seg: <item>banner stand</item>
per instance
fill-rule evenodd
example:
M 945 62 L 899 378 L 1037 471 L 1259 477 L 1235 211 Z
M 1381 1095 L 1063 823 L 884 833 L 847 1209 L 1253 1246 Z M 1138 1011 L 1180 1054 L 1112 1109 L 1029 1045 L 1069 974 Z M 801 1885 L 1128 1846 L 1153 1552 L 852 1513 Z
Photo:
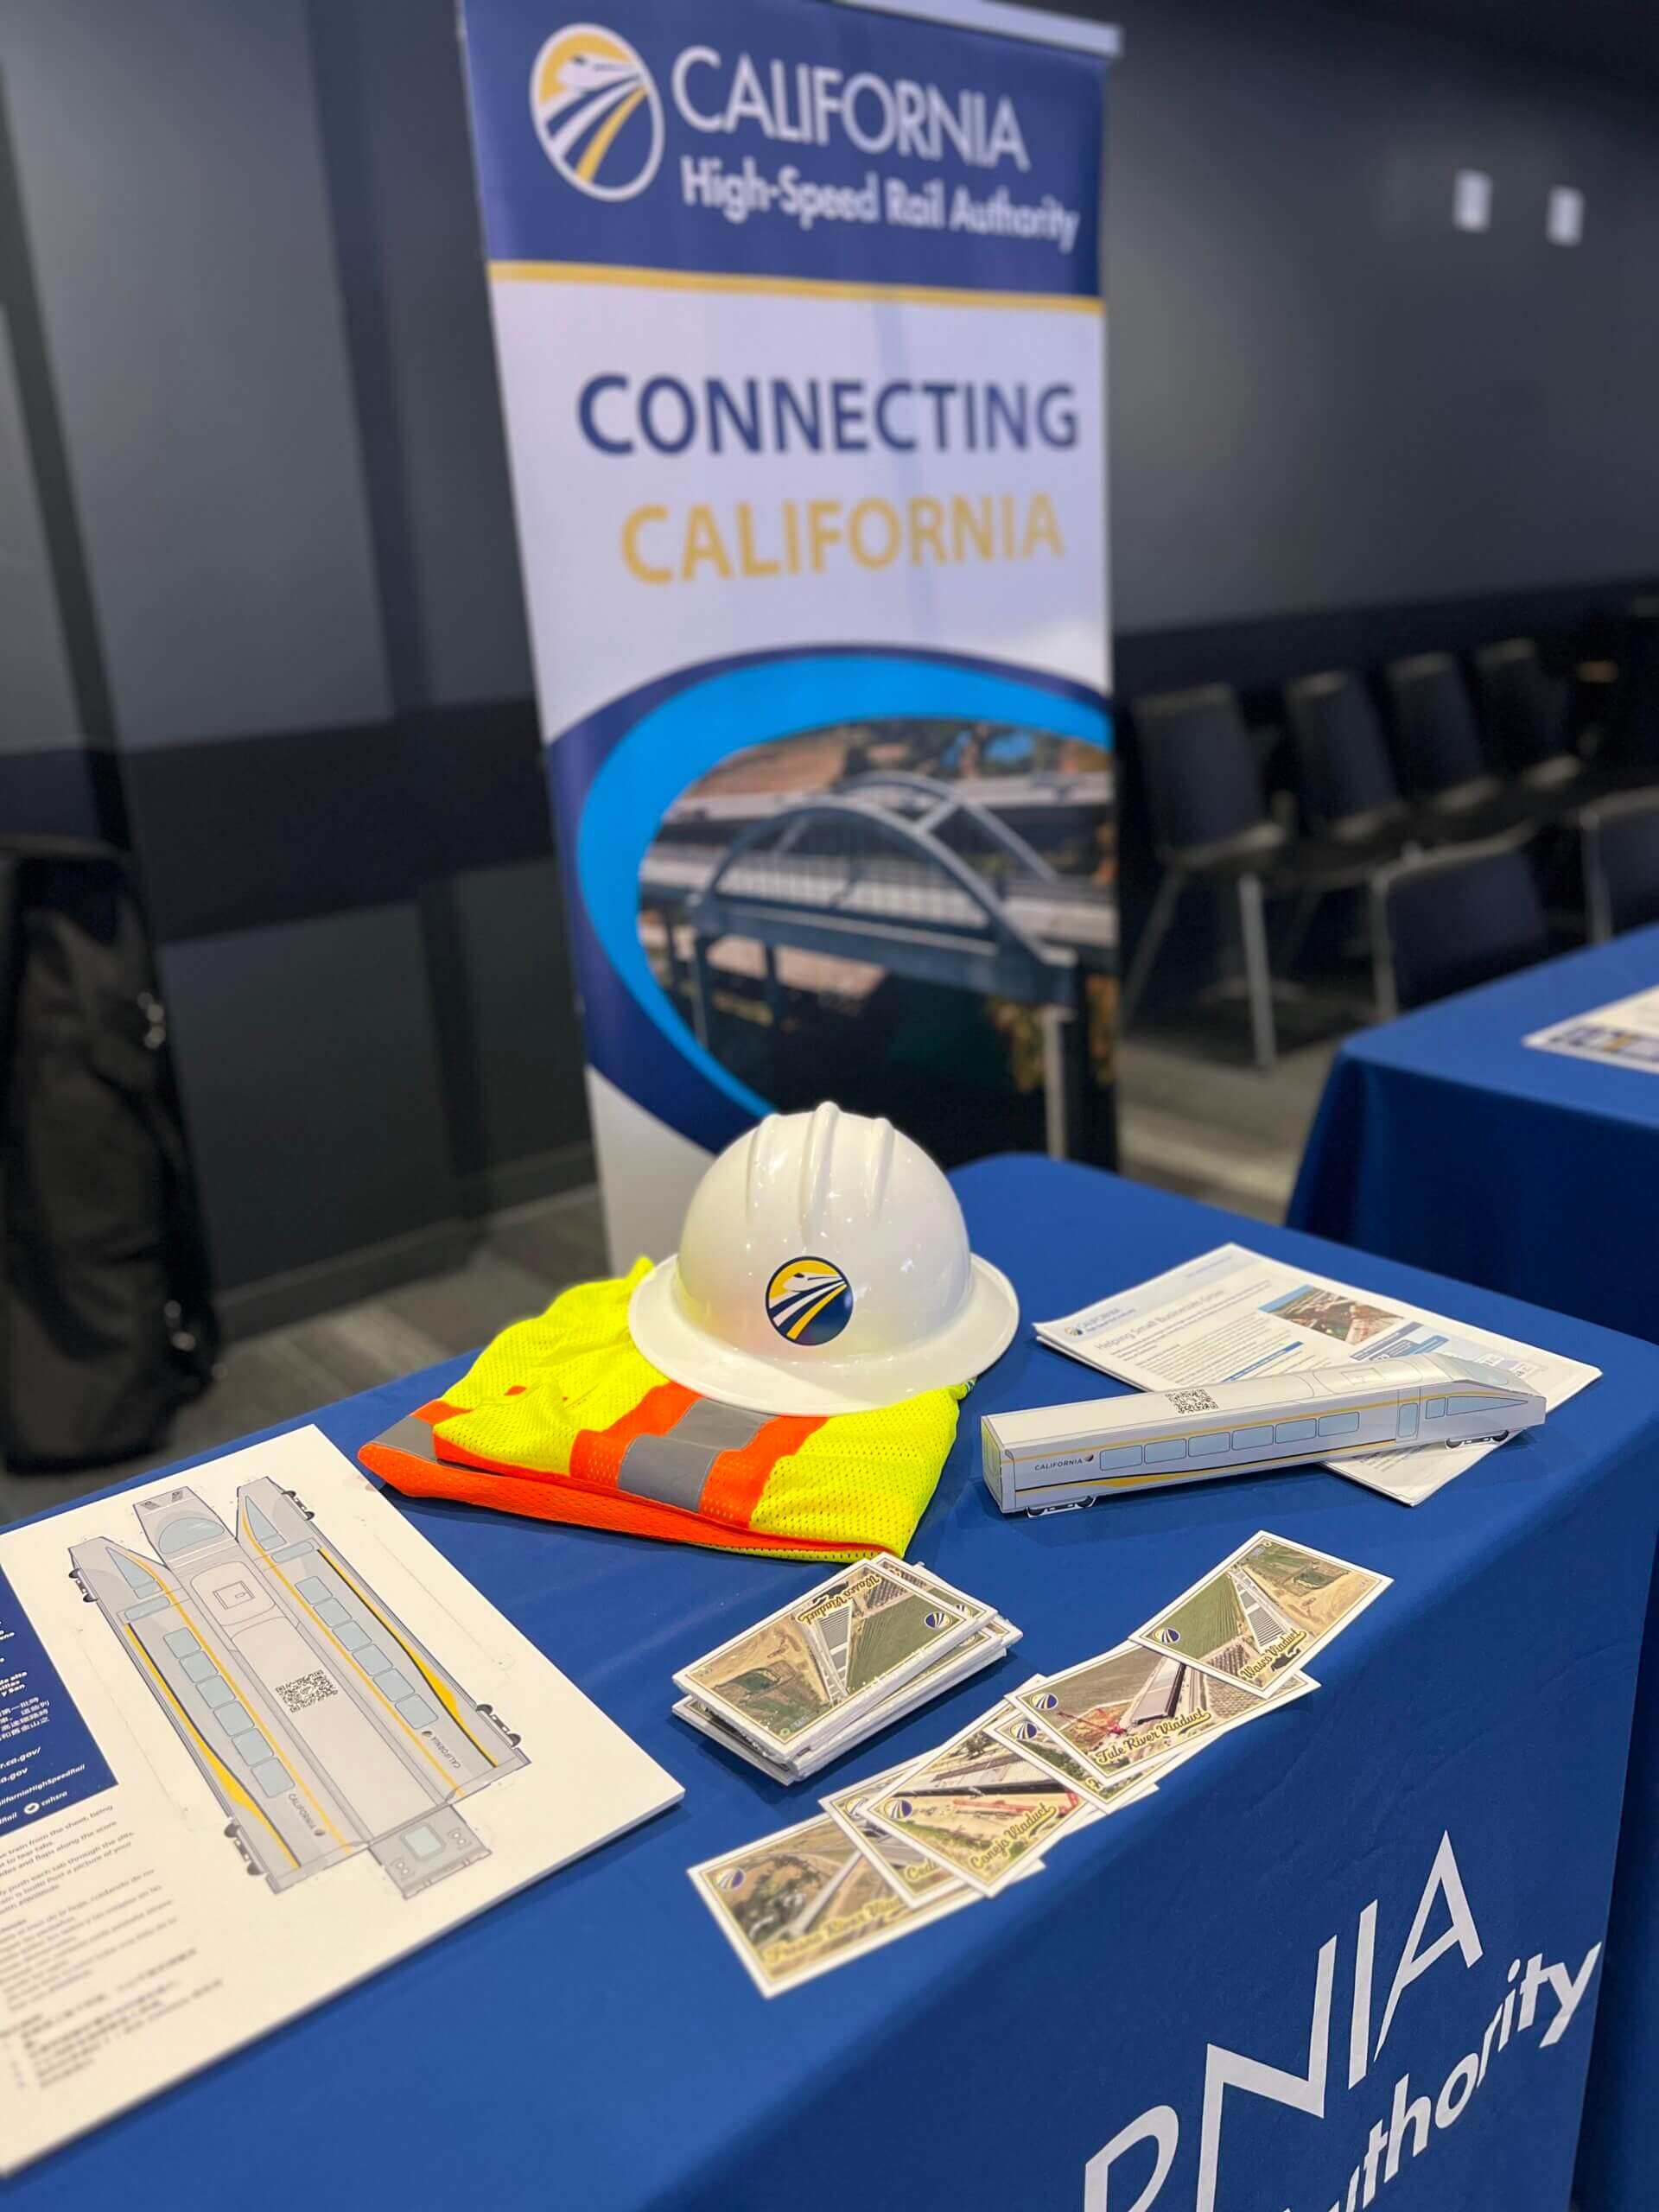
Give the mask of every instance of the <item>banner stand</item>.
M 541 718 L 562 845 L 607 1232 L 615 1262 L 666 1253 L 705 1161 L 757 1116 L 818 1102 L 887 1115 L 947 1164 L 1009 1147 L 1111 1161 L 1117 970 L 1116 791 L 1109 693 L 1101 216 L 1109 28 L 982 1 L 605 0 L 605 21 L 567 20 L 546 0 L 463 0 L 462 15 L 492 304 Z

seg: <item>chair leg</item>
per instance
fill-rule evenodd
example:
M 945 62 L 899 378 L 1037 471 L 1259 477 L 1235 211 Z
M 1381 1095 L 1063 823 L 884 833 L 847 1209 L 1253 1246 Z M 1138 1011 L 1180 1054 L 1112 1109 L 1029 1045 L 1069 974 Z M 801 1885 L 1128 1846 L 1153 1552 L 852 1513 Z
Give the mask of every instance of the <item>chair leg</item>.
M 1586 935 L 1591 944 L 1605 943 L 1613 936 L 1611 891 L 1600 850 L 1600 842 L 1596 825 L 1586 820 L 1581 828 L 1581 846 Z
M 1395 1020 L 1399 1011 L 1397 988 L 1390 937 L 1389 931 L 1385 893 L 1374 884 L 1370 899 L 1371 955 L 1376 1021 L 1382 1023 Z
M 1082 1158 L 1088 1046 L 1087 1015 L 1084 1007 L 1046 1007 L 1039 1014 L 1043 1041 L 1046 1149 L 1050 1159 Z
M 1239 876 L 1237 887 L 1242 943 L 1249 1000 L 1254 1057 L 1258 1069 L 1270 1070 L 1276 1061 L 1276 1036 L 1274 1011 L 1272 978 L 1264 918 L 1262 887 L 1259 877 L 1248 874 Z
M 1180 869 L 1169 868 L 1163 874 L 1136 951 L 1123 983 L 1120 999 L 1119 1020 L 1122 1028 L 1128 1028 L 1173 920 L 1188 879 Z

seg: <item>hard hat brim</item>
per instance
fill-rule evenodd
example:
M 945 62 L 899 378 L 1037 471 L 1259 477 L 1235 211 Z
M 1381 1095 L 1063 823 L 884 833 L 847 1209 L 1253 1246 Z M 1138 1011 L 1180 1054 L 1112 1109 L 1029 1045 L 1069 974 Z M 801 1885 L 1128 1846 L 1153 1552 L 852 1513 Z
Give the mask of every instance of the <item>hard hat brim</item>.
M 629 1302 L 628 1328 L 637 1351 L 670 1379 L 719 1402 L 766 1413 L 823 1416 L 880 1410 L 925 1391 L 971 1381 L 989 1368 L 1011 1343 L 1020 1319 L 1017 1295 L 1002 1271 L 976 1255 L 971 1257 L 972 1286 L 962 1311 L 931 1338 L 887 1354 L 836 1357 L 833 1344 L 805 1358 L 781 1354 L 775 1359 L 740 1350 L 708 1334 L 685 1311 L 677 1294 L 677 1255 L 671 1255 L 638 1284 Z

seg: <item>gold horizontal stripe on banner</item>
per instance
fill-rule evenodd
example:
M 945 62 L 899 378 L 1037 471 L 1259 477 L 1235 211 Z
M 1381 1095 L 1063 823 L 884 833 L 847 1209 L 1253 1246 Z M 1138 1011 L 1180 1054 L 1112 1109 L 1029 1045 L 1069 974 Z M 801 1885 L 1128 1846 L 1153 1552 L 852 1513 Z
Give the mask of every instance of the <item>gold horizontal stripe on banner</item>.
M 492 277 L 501 282 L 577 283 L 678 291 L 779 296 L 834 300 L 1104 315 L 1105 301 L 1091 295 L 1033 293 L 804 278 L 792 278 L 567 262 L 494 260 L 489 264 Z

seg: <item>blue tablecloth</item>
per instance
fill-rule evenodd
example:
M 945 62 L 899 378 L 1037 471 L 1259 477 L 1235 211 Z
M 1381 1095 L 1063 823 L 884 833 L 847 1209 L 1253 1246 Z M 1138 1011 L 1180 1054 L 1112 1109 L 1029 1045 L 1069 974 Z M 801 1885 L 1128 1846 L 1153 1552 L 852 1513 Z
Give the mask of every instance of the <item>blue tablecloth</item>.
M 817 1571 L 422 1503 L 409 1516 L 531 1638 L 687 1785 L 683 1804 L 325 2007 L 32 2169 L 7 2194 L 22 2212 L 224 2194 L 243 2212 L 292 2212 L 296 2193 L 330 2207 L 696 2208 L 698 2212 L 944 2202 L 969 2212 L 1091 2206 L 1094 2212 L 1316 2212 L 1360 2199 L 1369 2141 L 1374 2183 L 1421 2212 L 1563 2212 L 1573 2164 L 1659 1494 L 1659 1350 L 1378 1262 L 1366 1281 L 1601 1365 L 1606 1379 L 1413 1512 L 1319 1471 L 1126 1499 L 1036 1521 L 1001 1519 L 978 1477 L 978 1414 L 1112 1389 L 1022 1336 L 974 1395 L 915 1553 L 1020 1621 L 1027 1637 L 1005 1662 L 804 1788 L 785 1793 L 672 1721 L 671 1670 L 816 1579 Z M 1395 1584 L 1316 1665 L 1321 1693 L 1220 1741 L 1144 1802 L 1056 1847 L 1045 1872 L 771 2003 L 758 1996 L 684 1877 L 687 1866 L 810 1812 L 816 1789 L 857 1777 L 944 1737 L 1007 1685 L 1108 1646 L 1260 1526 L 1388 1572 Z M 1235 1236 L 1339 1271 L 1349 1256 L 1079 1167 L 1005 1158 L 956 1176 L 976 1247 L 1011 1274 L 1028 1318 L 1057 1313 Z M 444 1384 L 448 1367 L 324 1410 L 319 1424 L 347 1451 Z M 1211 2198 L 1199 2176 L 1207 2059 L 1222 2128 Z M 1158 2134 L 1174 2146 L 1165 2183 L 1147 2193 Z M 1559 2035 L 1561 1998 L 1589 1961 L 1580 2007 Z M 1384 2044 L 1376 2045 L 1402 1957 L 1410 1957 Z M 1085 2189 L 1087 2163 L 1126 2133 L 1125 2145 Z
M 1659 984 L 1659 926 L 1532 969 L 1350 1039 L 1338 1056 L 1313 1130 L 1289 1214 L 1294 1225 L 1659 1341 L 1659 1076 L 1526 1047 L 1522 1039 L 1538 1030 Z M 1590 2209 L 1659 2205 L 1659 1587 L 1656 1587 L 1614 1911 L 1614 1938 L 1589 2094 L 1581 2197 Z
M 1659 983 L 1659 925 L 1541 965 L 1349 1038 L 1338 1052 L 1311 1135 L 1288 1216 L 1293 1225 L 1659 1341 L 1659 1075 L 1537 1050 L 1522 1044 L 1527 1034 Z

